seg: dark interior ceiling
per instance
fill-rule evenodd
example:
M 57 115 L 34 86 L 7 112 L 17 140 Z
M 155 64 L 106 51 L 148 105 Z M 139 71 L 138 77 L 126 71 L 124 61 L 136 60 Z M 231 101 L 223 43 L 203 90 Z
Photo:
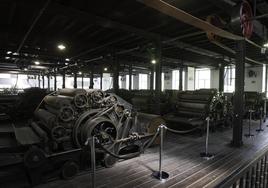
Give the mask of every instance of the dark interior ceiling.
M 235 42 L 221 38 L 221 42 L 230 49 L 225 50 L 209 41 L 205 32 L 185 24 L 146 6 L 140 2 L 135 0 L 128 1 L 124 0 L 54 0 L 0 0 L 0 70 L 20 70 L 33 64 L 34 60 L 39 60 L 42 66 L 46 66 L 51 69 L 55 68 L 84 66 L 83 70 L 88 71 L 93 67 L 112 66 L 115 56 L 121 65 L 133 64 L 137 66 L 150 67 L 152 56 L 151 49 L 155 48 L 155 41 L 160 39 L 162 46 L 162 54 L 163 66 L 173 68 L 184 65 L 217 67 L 219 63 L 230 63 L 234 57 Z M 217 15 L 229 24 L 233 8 L 238 1 L 232 0 L 204 0 L 200 1 L 194 0 L 165 0 L 169 3 L 199 18 L 205 20 L 208 15 Z M 267 33 L 263 32 L 268 26 L 267 16 L 256 20 L 254 27 L 254 33 L 250 40 L 261 46 L 267 39 Z M 267 56 L 261 53 L 261 49 L 247 42 L 246 47 L 246 56 L 254 61 L 247 62 L 267 63 Z M 268 0 L 256 0 L 256 16 L 268 13 Z M 67 46 L 65 51 L 58 51 L 57 46 L 60 42 Z M 254 0 L 251 3 L 254 8 Z M 67 57 L 72 61 L 66 61 Z M 8 50 L 13 53 L 7 54 Z

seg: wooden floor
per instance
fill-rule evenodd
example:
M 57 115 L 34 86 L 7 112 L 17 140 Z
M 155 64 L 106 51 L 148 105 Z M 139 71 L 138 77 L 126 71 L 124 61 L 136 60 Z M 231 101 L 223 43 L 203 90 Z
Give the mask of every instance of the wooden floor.
M 247 138 L 243 137 L 244 145 L 242 148 L 233 148 L 229 146 L 232 135 L 232 129 L 228 128 L 211 134 L 210 139 L 209 150 L 216 155 L 213 159 L 207 161 L 199 157 L 199 153 L 204 151 L 204 145 L 205 137 L 192 136 L 190 135 L 185 136 L 172 134 L 168 134 L 164 146 L 164 151 L 163 170 L 169 173 L 170 176 L 168 180 L 164 182 L 154 179 L 151 175 L 153 171 L 158 170 L 158 148 L 156 147 L 148 149 L 146 152 L 139 157 L 129 160 L 118 162 L 114 167 L 107 169 L 98 169 L 96 176 L 96 183 L 97 187 L 104 188 L 118 187 L 122 188 L 139 187 L 148 188 L 155 187 L 159 188 L 164 187 L 179 187 L 177 188 L 188 187 L 196 188 L 201 187 L 214 187 L 217 183 L 221 182 L 224 178 L 238 167 L 246 163 L 249 159 L 253 158 L 256 153 L 261 151 L 268 146 L 268 127 L 265 126 L 265 131 L 258 134 L 254 130 L 259 126 L 259 122 L 253 122 L 252 132 L 256 135 L 252 138 Z M 90 174 L 83 174 L 71 180 L 59 180 L 51 182 L 38 186 L 38 188 L 85 188 L 91 187 L 91 181 Z M 244 132 L 248 132 L 247 123 L 244 127 Z

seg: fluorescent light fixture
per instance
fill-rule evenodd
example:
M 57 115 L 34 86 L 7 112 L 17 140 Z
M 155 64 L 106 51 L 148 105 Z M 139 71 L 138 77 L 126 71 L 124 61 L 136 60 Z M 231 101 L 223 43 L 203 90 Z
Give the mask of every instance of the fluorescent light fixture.
M 263 45 L 265 48 L 268 48 L 268 42 Z
M 105 67 L 104 70 L 105 71 L 107 71 L 109 69 Z
M 11 51 L 7 51 L 7 54 L 11 54 L 13 52 Z
M 57 46 L 59 50 L 64 50 L 66 48 L 65 45 L 61 44 L 60 44 Z
M 153 59 L 151 62 L 152 64 L 156 64 L 156 60 Z
M 10 57 L 6 56 L 5 59 L 10 59 Z
M 39 61 L 35 61 L 34 63 L 35 65 L 39 65 L 41 63 Z
M 65 61 L 70 61 L 70 59 L 68 58 L 66 58 Z
M 80 75 L 82 75 L 82 72 L 77 73 Z

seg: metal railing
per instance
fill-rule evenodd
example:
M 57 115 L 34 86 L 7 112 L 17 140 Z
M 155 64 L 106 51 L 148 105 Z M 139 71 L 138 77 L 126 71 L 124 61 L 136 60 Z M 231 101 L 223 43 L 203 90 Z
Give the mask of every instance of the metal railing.
M 244 164 L 235 170 L 224 180 L 215 187 L 218 188 L 225 188 L 229 187 L 238 188 L 264 188 L 268 187 L 268 147 L 264 148 L 260 153 L 255 156 L 253 160 L 246 161 Z

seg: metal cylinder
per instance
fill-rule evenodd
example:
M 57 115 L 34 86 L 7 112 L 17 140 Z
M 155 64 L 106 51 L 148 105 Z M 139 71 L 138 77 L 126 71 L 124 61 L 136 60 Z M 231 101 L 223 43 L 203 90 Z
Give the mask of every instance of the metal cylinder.
M 46 110 L 42 109 L 38 109 L 35 113 L 36 114 L 34 114 L 36 118 L 40 120 L 47 128 L 51 130 L 51 128 L 53 128 L 55 126 L 56 122 L 56 117 L 55 115 L 51 113 Z
M 209 136 L 209 132 L 210 122 L 210 118 L 209 117 L 205 120 L 207 120 L 207 130 L 206 137 L 206 141 L 205 152 L 207 156 L 208 153 L 208 148 Z
M 69 96 L 73 97 L 78 94 L 85 93 L 86 93 L 86 90 L 82 89 L 69 89 L 65 88 L 63 89 L 62 89 L 57 92 L 59 96 L 60 95 Z
M 96 140 L 95 136 L 93 136 L 90 143 L 91 143 L 91 148 L 90 146 L 91 150 L 91 171 L 92 183 L 92 187 L 94 188 L 96 187 L 95 180 L 96 163 L 95 156 L 95 138 Z
M 44 103 L 54 108 L 58 109 L 62 107 L 63 106 L 71 105 L 71 101 L 73 100 L 73 97 L 59 96 L 53 96 L 49 95 L 45 97 L 43 101 L 44 101 Z

